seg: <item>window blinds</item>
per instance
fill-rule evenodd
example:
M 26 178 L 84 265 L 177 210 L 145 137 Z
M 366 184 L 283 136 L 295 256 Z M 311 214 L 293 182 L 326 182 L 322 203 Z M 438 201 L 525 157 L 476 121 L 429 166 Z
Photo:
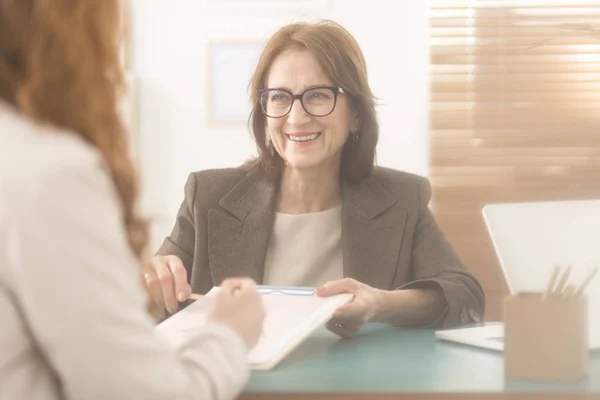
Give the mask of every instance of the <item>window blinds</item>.
M 600 2 L 570 0 L 556 1 L 477 1 L 440 0 L 429 2 L 431 59 L 430 80 L 431 178 L 434 190 L 433 208 L 443 229 L 461 257 L 482 282 L 488 295 L 488 319 L 500 319 L 502 297 L 507 291 L 481 216 L 481 209 L 486 203 L 501 202 L 600 198 Z

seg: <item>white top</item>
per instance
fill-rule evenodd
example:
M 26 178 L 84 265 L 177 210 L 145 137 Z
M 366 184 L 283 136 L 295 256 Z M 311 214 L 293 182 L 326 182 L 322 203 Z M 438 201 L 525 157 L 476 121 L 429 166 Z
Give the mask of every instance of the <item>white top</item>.
M 246 346 L 238 335 L 225 326 L 211 326 L 174 349 L 155 335 L 154 323 L 146 311 L 147 298 L 144 292 L 138 264 L 127 246 L 116 193 L 96 151 L 75 136 L 64 132 L 34 125 L 0 102 L 0 392 L 3 399 L 53 400 L 58 399 L 96 400 L 117 399 L 232 399 L 240 392 L 247 378 Z
M 341 279 L 343 275 L 343 262 L 341 242 L 341 206 L 336 208 L 320 212 L 305 214 L 292 214 L 276 213 L 273 229 L 271 234 L 265 262 L 264 285 L 300 286 L 317 287 L 331 280 Z

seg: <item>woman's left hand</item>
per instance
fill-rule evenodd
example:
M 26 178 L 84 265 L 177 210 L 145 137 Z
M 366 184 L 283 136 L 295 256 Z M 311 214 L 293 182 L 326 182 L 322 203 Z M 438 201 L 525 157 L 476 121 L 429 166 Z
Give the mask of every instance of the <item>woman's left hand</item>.
M 339 280 L 331 281 L 316 289 L 317 295 L 323 297 L 327 297 L 344 293 L 350 293 L 354 295 L 353 300 L 337 309 L 332 318 L 326 325 L 329 330 L 338 335 L 344 337 L 352 337 L 356 336 L 362 326 L 369 321 L 383 309 L 383 291 L 349 278 Z

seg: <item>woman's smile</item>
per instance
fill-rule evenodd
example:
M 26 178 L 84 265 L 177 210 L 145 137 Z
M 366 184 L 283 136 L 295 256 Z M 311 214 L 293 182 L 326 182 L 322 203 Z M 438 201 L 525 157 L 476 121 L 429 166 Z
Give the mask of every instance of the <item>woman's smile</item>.
M 300 133 L 286 134 L 287 140 L 297 146 L 300 145 L 307 145 L 312 144 L 321 136 L 322 132 L 302 132 Z

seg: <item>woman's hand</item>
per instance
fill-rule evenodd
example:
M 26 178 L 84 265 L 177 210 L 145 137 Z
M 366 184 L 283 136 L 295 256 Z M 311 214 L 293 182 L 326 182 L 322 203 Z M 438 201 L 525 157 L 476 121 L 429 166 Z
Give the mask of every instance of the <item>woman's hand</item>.
M 152 258 L 144 268 L 144 280 L 147 288 L 153 300 L 157 305 L 166 309 L 170 313 L 175 313 L 178 309 L 178 302 L 182 302 L 187 300 L 191 293 L 191 288 L 188 282 L 186 270 L 181 260 L 176 256 L 170 255 L 168 256 L 156 256 Z
M 234 279 L 228 279 L 222 282 L 221 289 L 216 296 L 208 316 L 208 321 L 214 323 L 219 323 L 228 326 L 242 337 L 249 349 L 253 348 L 256 344 L 263 331 L 263 324 L 265 316 L 265 311 L 261 296 L 257 290 L 255 282 L 251 279 L 247 278 L 236 278 Z
M 353 301 L 340 307 L 335 313 L 330 321 L 326 325 L 329 330 L 343 337 L 354 337 L 359 331 L 362 326 L 380 312 L 384 306 L 383 291 L 369 286 L 349 278 L 333 281 L 325 284 L 317 289 L 317 295 L 324 297 L 345 293 L 350 293 L 354 295 Z

